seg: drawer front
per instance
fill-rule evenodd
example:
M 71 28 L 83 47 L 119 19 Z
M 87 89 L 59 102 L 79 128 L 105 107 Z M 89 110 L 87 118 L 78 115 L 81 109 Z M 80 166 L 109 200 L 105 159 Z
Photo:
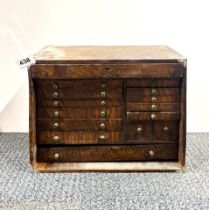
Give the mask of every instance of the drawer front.
M 45 147 L 39 148 L 37 150 L 37 161 L 40 162 L 82 162 L 93 161 L 97 162 L 102 161 L 130 161 L 151 160 L 149 161 L 158 160 L 177 160 L 178 153 L 177 150 L 178 149 L 177 144 L 154 144 L 152 145 L 144 145 L 122 146 L 84 146 L 76 147 L 72 146 L 66 147 L 53 147 L 49 148 Z
M 89 91 L 85 90 L 81 91 L 78 89 L 74 90 L 70 89 L 69 90 L 65 89 L 63 90 L 59 90 L 53 91 L 55 90 L 51 90 L 43 89 L 45 90 L 40 89 L 38 90 L 37 91 L 37 98 L 41 100 L 48 99 L 89 99 L 102 99 L 121 100 L 122 98 L 122 89 L 110 90 L 101 90 Z
M 180 96 L 144 96 L 140 97 L 138 96 L 139 97 L 133 96 L 128 96 L 127 101 L 129 103 L 178 103 L 180 100 Z
M 69 90 L 70 89 L 74 91 L 76 90 L 85 91 L 95 91 L 99 89 L 108 89 L 106 90 L 114 89 L 118 89 L 122 88 L 122 81 L 120 80 L 77 80 L 53 80 L 37 79 L 39 80 L 35 80 L 35 86 L 38 88 L 45 88 L 49 90 L 61 90 L 65 89 Z
M 127 87 L 180 87 L 180 85 L 181 79 L 179 78 L 175 79 L 138 79 L 128 80 L 127 83 Z
M 152 142 L 152 122 L 150 121 L 139 121 L 141 122 L 133 123 L 129 123 L 126 125 L 125 134 L 125 139 L 126 143 L 130 143 L 134 142 L 137 143 L 148 142 Z
M 121 132 L 112 132 L 104 131 L 106 132 L 97 131 L 91 132 L 93 131 L 88 131 L 84 132 L 80 131 L 63 132 L 55 131 L 48 131 L 42 132 L 37 132 L 36 137 L 37 135 L 37 143 L 40 144 L 116 144 L 123 143 L 123 136 Z
M 127 96 L 130 97 L 135 97 L 133 96 L 138 97 L 154 95 L 156 96 L 160 95 L 158 96 L 164 96 L 165 94 L 165 96 L 169 95 L 171 96 L 180 95 L 180 88 L 127 88 Z
M 38 107 L 44 107 L 65 108 L 71 108 L 88 107 L 92 108 L 99 107 L 109 107 L 122 106 L 122 101 L 118 100 L 107 100 L 101 99 L 99 100 L 95 99 L 91 100 L 87 99 L 79 100 L 61 100 L 55 99 L 53 100 L 37 99 L 37 103 Z
M 180 114 L 175 112 L 127 112 L 127 121 L 132 121 L 149 120 L 179 120 L 180 118 Z
M 122 127 L 123 123 L 122 119 L 108 120 L 87 119 L 77 120 L 72 120 L 65 119 L 61 120 L 37 120 L 37 125 L 36 123 L 37 131 L 45 131 L 49 130 L 60 131 L 101 131 L 105 130 L 110 131 L 117 131 L 122 130 Z
M 174 112 L 179 112 L 180 114 L 180 103 L 154 103 L 152 104 L 148 103 L 128 103 L 127 106 L 127 111 L 157 111 L 155 112 L 159 111 Z
M 54 108 L 50 109 L 39 108 L 38 110 L 37 108 L 37 119 L 52 118 L 56 118 L 61 119 L 59 118 L 72 119 L 82 119 L 86 118 L 90 119 L 101 118 L 122 118 L 122 109 L 120 108 L 94 108 L 96 109 L 88 108 L 69 108 L 61 109 L 63 108 L 52 109 Z
M 164 140 L 173 141 L 177 141 L 179 136 L 179 121 L 154 121 L 153 124 L 153 140 Z

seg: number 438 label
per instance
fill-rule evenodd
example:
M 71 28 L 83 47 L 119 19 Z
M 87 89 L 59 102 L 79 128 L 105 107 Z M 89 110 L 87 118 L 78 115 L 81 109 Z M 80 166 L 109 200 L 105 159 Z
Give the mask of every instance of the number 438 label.
M 32 66 L 30 65 L 35 64 L 35 59 L 31 56 L 29 56 L 20 60 L 19 61 L 19 65 L 21 69 L 27 67 Z

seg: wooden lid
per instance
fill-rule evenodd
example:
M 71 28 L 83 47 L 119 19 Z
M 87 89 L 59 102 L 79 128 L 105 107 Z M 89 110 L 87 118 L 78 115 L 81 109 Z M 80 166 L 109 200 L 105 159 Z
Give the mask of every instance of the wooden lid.
M 186 61 L 185 57 L 184 57 L 167 46 L 46 46 L 39 52 L 34 56 L 37 64 L 47 63 L 51 64 L 56 63 L 62 64 L 71 63 L 114 63 L 133 62 L 137 63 L 148 62 L 176 62 L 180 63 Z

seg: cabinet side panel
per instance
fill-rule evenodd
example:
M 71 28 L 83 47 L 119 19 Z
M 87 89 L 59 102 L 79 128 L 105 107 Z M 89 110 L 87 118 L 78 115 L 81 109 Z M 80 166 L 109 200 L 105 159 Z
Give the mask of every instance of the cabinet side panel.
M 30 162 L 33 167 L 35 166 L 36 162 L 36 152 L 37 148 L 36 143 L 36 101 L 35 94 L 34 85 L 32 77 L 32 74 L 29 68 L 28 72 L 29 82 L 29 150 Z
M 187 70 L 185 66 L 183 74 L 185 74 L 184 75 L 182 79 L 181 90 L 181 117 L 180 121 L 179 138 L 179 161 L 182 166 L 186 165 L 185 164 L 185 160 L 186 146 L 186 88 L 187 74 Z

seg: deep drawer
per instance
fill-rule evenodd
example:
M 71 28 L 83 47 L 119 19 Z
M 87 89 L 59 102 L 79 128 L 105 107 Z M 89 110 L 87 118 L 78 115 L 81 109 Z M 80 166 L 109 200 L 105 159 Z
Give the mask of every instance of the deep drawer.
M 178 151 L 177 153 L 178 148 L 177 144 L 155 144 L 151 145 L 142 145 L 120 146 L 81 146 L 77 147 L 73 146 L 65 147 L 49 147 L 51 148 L 43 147 L 37 149 L 37 161 L 40 162 L 82 162 L 93 161 L 97 162 L 106 161 L 138 161 L 151 160 L 149 161 L 158 160 L 177 160 Z
M 180 85 L 181 79 L 179 78 L 177 79 L 139 79 L 127 80 L 127 87 L 180 87 Z
M 89 118 L 87 119 L 102 118 L 122 118 L 122 108 L 118 108 L 96 108 L 95 109 L 89 108 L 64 108 L 66 109 L 61 108 L 53 109 L 55 108 L 49 109 L 41 108 L 37 109 L 37 119 L 56 118 L 61 119 L 59 118 L 72 119 L 82 119 Z
M 121 132 L 111 132 L 105 131 L 107 132 L 95 131 L 88 131 L 84 132 L 80 131 L 63 132 L 55 131 L 48 131 L 42 132 L 37 132 L 37 136 L 36 134 L 38 144 L 116 144 L 123 143 L 123 136 Z
M 37 124 L 36 125 L 37 131 L 57 130 L 58 131 L 102 131 L 100 130 L 115 131 L 122 130 L 123 121 L 122 119 L 106 120 L 99 120 L 95 119 L 87 120 L 89 119 L 83 120 L 68 120 L 62 119 L 64 120 L 37 120 Z M 105 128 L 101 128 L 104 127 L 105 125 Z

